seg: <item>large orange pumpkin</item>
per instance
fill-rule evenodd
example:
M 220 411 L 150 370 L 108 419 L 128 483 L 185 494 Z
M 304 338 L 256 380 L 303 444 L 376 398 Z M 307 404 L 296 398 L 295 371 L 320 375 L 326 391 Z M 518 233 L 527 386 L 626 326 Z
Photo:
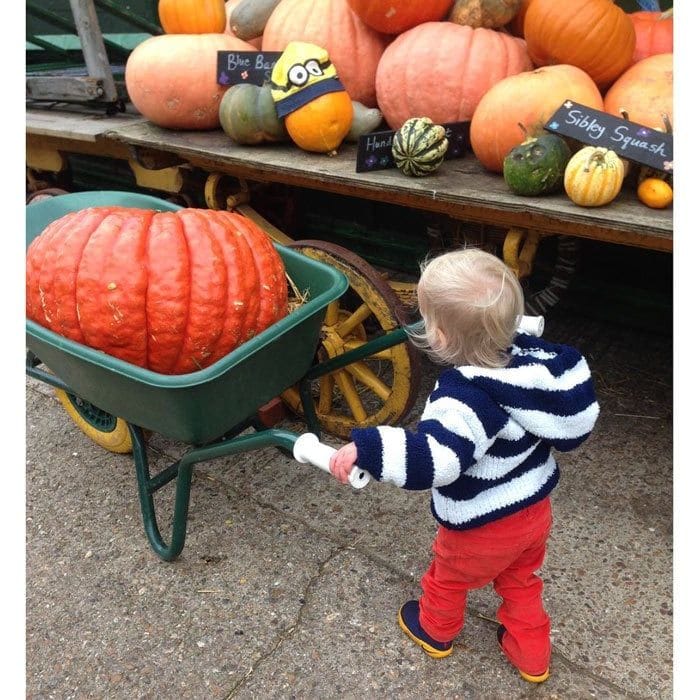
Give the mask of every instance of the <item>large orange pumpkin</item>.
M 652 55 L 673 52 L 673 15 L 667 12 L 640 11 L 629 14 L 634 26 L 636 39 L 635 50 L 633 56 L 633 63 Z
M 454 0 L 347 0 L 350 7 L 367 25 L 380 32 L 395 35 L 427 21 L 437 21 L 444 18 L 453 4 Z
M 532 69 L 532 65 L 523 40 L 493 29 L 468 27 L 449 22 L 427 22 L 402 33 L 387 47 L 379 62 L 376 81 L 379 108 L 392 129 L 397 129 L 410 117 L 428 117 L 435 123 L 470 120 L 479 101 L 490 87 L 507 76 Z
M 632 65 L 610 88 L 605 95 L 604 106 L 605 111 L 616 116 L 621 116 L 622 110 L 626 112 L 630 121 L 650 127 L 665 130 L 662 114 L 666 113 L 673 124 L 673 53 L 666 53 L 647 57 Z
M 345 0 L 281 0 L 267 21 L 263 35 L 262 47 L 263 51 L 283 51 L 290 41 L 298 40 L 318 45 L 326 49 L 342 83 L 352 99 L 370 107 L 376 106 L 375 76 L 378 62 L 389 39 L 364 23 L 350 8 Z
M 589 74 L 599 87 L 607 87 L 631 64 L 635 46 L 635 32 L 630 16 L 610 0 L 532 0 L 525 15 L 524 24 L 524 36 L 531 56 L 535 65 L 566 64 L 575 65 Z
M 226 18 L 224 0 L 158 0 L 158 16 L 165 33 L 191 34 L 220 32 L 224 31 Z
M 26 262 L 26 314 L 29 319 L 65 337 L 131 363 L 164 374 L 183 374 L 207 367 L 287 314 L 287 289 L 284 264 L 265 232 L 249 219 L 232 212 L 192 209 L 164 212 L 132 208 L 108 206 L 83 209 L 56 219 L 28 246 Z
M 586 73 L 577 67 L 568 65 L 554 65 L 539 68 L 507 77 L 488 90 L 477 106 L 470 125 L 470 142 L 475 155 L 484 167 L 495 172 L 502 172 L 504 158 L 512 148 L 520 144 L 524 139 L 521 123 L 532 136 L 540 131 L 555 111 L 568 99 L 595 109 L 603 110 L 603 99 L 596 85 Z
M 188 130 L 206 130 L 219 128 L 218 110 L 221 98 L 228 86 L 217 84 L 217 51 L 255 51 L 253 45 L 222 32 L 209 34 L 167 34 L 148 38 L 134 49 L 127 60 L 125 71 L 125 83 L 129 98 L 138 112 L 157 125 L 166 128 Z

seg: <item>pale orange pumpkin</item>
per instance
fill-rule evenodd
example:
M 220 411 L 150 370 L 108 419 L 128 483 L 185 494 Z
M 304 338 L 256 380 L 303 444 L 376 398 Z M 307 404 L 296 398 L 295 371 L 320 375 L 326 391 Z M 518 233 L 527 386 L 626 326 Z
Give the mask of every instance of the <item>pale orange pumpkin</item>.
M 511 149 L 520 144 L 524 138 L 521 123 L 529 135 L 537 134 L 557 109 L 568 99 L 595 109 L 603 110 L 603 99 L 597 87 L 590 77 L 581 69 L 568 65 L 552 65 L 506 77 L 490 88 L 478 104 L 470 124 L 470 143 L 475 156 L 484 167 L 495 172 L 502 172 L 504 159 Z
M 662 114 L 668 115 L 669 120 L 673 124 L 673 52 L 647 57 L 634 64 L 618 78 L 605 95 L 604 111 L 619 117 L 625 111 L 630 121 L 664 131 L 666 130 Z
M 438 21 L 444 18 L 455 0 L 347 0 L 348 4 L 361 20 L 374 29 L 382 33 L 395 35 L 428 21 Z
M 645 11 L 639 11 L 629 14 L 635 28 L 636 41 L 635 50 L 632 59 L 635 63 L 649 56 L 664 53 L 673 53 L 673 16 L 672 11 L 663 12 Z
M 630 17 L 619 7 L 609 0 L 532 0 L 525 15 L 524 26 L 524 35 L 530 54 L 535 65 L 570 64 L 580 68 L 589 74 L 600 88 L 607 87 L 631 64 L 635 46 L 635 31 Z
M 263 35 L 262 47 L 263 51 L 284 51 L 288 43 L 295 40 L 316 44 L 326 49 L 342 83 L 352 99 L 372 108 L 377 105 L 375 82 L 377 66 L 389 38 L 366 25 L 351 9 L 345 0 L 281 0 L 267 21 Z
M 449 22 L 427 22 L 399 35 L 386 49 L 379 62 L 376 79 L 377 99 L 381 111 L 391 128 L 396 130 L 410 117 L 429 117 L 435 123 L 470 120 L 479 101 L 490 87 L 507 76 L 530 70 L 532 65 L 523 40 L 493 29 L 468 27 Z
M 217 51 L 255 51 L 253 45 L 221 32 L 209 34 L 167 34 L 150 37 L 135 47 L 127 59 L 125 71 L 125 82 L 128 95 L 136 110 L 155 124 L 164 128 L 188 130 L 206 130 L 219 128 L 219 103 L 228 86 L 217 84 Z

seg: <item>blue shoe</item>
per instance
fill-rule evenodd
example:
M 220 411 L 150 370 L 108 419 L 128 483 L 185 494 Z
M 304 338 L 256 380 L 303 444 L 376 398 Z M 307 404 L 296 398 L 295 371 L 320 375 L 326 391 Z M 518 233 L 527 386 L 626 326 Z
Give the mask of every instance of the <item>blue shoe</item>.
M 423 630 L 419 622 L 419 608 L 417 599 L 405 602 L 399 611 L 398 616 L 398 623 L 401 629 L 432 658 L 442 658 L 451 654 L 453 650 L 453 646 L 452 642 L 440 642 L 435 640 Z
M 529 674 L 520 669 L 518 669 L 521 676 L 526 681 L 534 683 L 540 683 L 546 681 L 550 675 L 548 668 L 544 673 L 536 675 Z M 497 632 L 497 637 L 499 645 L 503 649 L 502 640 L 507 628 L 503 625 L 499 625 Z

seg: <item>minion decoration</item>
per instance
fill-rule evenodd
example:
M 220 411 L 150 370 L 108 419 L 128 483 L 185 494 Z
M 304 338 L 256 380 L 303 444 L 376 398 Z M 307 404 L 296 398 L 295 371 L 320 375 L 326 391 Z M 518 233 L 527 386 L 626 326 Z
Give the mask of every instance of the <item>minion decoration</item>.
M 335 154 L 337 148 L 349 132 L 352 125 L 353 113 L 352 101 L 340 80 L 326 49 L 310 43 L 295 41 L 289 43 L 275 64 L 271 76 L 271 91 L 278 117 L 283 120 L 291 138 L 299 147 L 305 150 Z

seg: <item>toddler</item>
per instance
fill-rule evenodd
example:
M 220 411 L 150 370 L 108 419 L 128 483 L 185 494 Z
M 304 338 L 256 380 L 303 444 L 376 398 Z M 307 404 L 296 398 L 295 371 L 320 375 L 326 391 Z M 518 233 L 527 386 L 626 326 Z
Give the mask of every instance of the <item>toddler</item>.
M 550 620 L 542 605 L 542 581 L 535 573 L 543 563 L 552 518 L 549 495 L 559 480 L 559 470 L 552 450 L 569 451 L 581 444 L 593 430 L 599 411 L 589 367 L 578 350 L 516 331 L 525 306 L 519 280 L 499 258 L 474 247 L 441 254 L 424 266 L 416 290 L 422 322 L 410 337 L 437 361 L 451 366 L 441 372 L 415 430 L 386 426 L 352 429 L 350 442 L 339 449 L 330 460 L 331 473 L 344 484 L 354 464 L 378 479 L 409 490 L 432 490 L 431 511 L 438 524 L 431 565 L 421 579 L 422 597 L 404 603 L 397 614 L 400 628 L 432 658 L 448 656 L 464 623 L 468 591 L 492 583 L 499 598 L 497 640 L 503 652 L 525 680 L 538 683 L 548 679 L 550 659 Z

